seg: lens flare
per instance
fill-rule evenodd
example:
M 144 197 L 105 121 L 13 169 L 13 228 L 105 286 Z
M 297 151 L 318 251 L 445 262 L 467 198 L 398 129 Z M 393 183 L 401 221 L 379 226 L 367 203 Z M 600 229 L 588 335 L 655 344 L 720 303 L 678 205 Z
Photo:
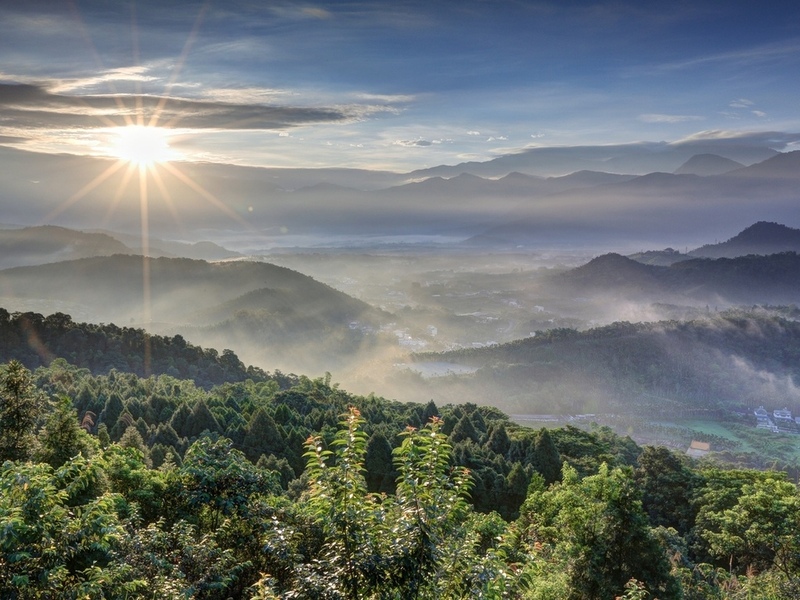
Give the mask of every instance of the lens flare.
M 168 141 L 170 134 L 169 130 L 157 127 L 133 125 L 117 128 L 112 132 L 114 138 L 109 151 L 112 156 L 140 167 L 149 167 L 176 159 L 176 154 L 170 147 Z

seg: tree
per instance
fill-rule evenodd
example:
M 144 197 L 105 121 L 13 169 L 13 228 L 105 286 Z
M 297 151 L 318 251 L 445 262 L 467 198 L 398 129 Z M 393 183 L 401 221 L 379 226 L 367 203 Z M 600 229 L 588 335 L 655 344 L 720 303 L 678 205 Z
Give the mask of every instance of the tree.
M 78 423 L 77 414 L 69 398 L 63 396 L 55 401 L 56 406 L 54 412 L 48 417 L 42 430 L 39 434 L 39 446 L 36 452 L 36 459 L 40 462 L 44 462 L 55 468 L 59 467 L 75 456 L 81 455 L 88 458 L 97 451 L 97 443 Z
M 395 490 L 395 481 L 397 473 L 393 465 L 392 447 L 386 437 L 381 431 L 377 431 L 370 438 L 367 444 L 365 457 L 366 481 L 368 490 L 373 493 L 382 493 L 393 494 Z
M 747 570 L 766 571 L 775 566 L 790 582 L 795 582 L 800 576 L 800 496 L 795 485 L 776 476 L 743 485 L 741 494 L 733 507 L 707 515 L 709 528 L 700 533 L 709 544 L 712 553 L 719 558 L 727 558 L 730 569 L 743 573 Z
M 248 460 L 242 452 L 233 448 L 231 440 L 216 436 L 202 436 L 187 451 L 179 472 L 183 487 L 183 493 L 188 506 L 194 511 L 201 525 L 213 531 L 219 526 L 222 517 L 234 514 L 246 515 L 251 498 L 258 493 L 280 493 L 280 486 L 276 478 L 257 468 Z
M 562 588 L 558 596 L 571 599 L 606 599 L 622 594 L 628 581 L 633 577 L 643 583 L 652 595 L 662 599 L 680 597 L 677 582 L 671 577 L 669 564 L 657 540 L 651 532 L 629 469 L 601 467 L 598 473 L 580 480 L 574 468 L 564 465 L 562 482 L 547 489 L 537 487 L 523 505 L 520 524 L 527 527 L 521 534 L 527 540 L 530 571 L 536 574 L 533 586 L 548 585 L 548 577 L 560 578 Z
M 277 426 L 274 420 L 264 408 L 258 408 L 251 418 L 243 441 L 243 449 L 247 457 L 254 462 L 258 460 L 261 455 L 280 454 L 284 447 L 284 443 Z
M 502 423 L 493 427 L 486 443 L 488 449 L 504 457 L 508 453 L 510 446 L 510 440 L 504 424 Z
M 469 414 L 464 414 L 458 421 L 450 434 L 450 441 L 454 444 L 467 440 L 478 443 L 480 435 L 473 424 Z
M 537 435 L 534 447 L 534 465 L 537 470 L 544 478 L 547 484 L 551 484 L 559 480 L 561 476 L 562 466 L 561 457 L 549 432 L 546 428 L 542 428 Z
M 694 523 L 695 511 L 691 500 L 700 479 L 669 449 L 662 447 L 645 446 L 638 460 L 638 466 L 635 471 L 635 478 L 643 494 L 642 503 L 653 527 L 661 526 L 674 528 L 682 535 L 686 534 Z
M 191 412 L 184 435 L 189 438 L 195 438 L 199 436 L 204 432 L 215 433 L 219 433 L 221 430 L 219 423 L 204 400 L 200 399 L 195 405 Z M 179 428 L 175 427 L 176 431 L 180 432 Z
M 97 464 L 78 456 L 55 471 L 49 465 L 7 462 L 0 467 L 0 597 L 25 599 L 52 598 L 120 598 L 137 596 L 144 586 L 144 582 L 131 577 L 128 567 L 118 559 L 115 552 L 126 533 L 119 513 L 120 497 L 114 494 L 90 495 L 84 493 L 95 486 L 99 475 Z
M 0 371 L 0 463 L 6 460 L 24 460 L 30 457 L 34 447 L 34 429 L 42 410 L 42 397 L 33 385 L 30 372 L 18 361 L 13 360 Z

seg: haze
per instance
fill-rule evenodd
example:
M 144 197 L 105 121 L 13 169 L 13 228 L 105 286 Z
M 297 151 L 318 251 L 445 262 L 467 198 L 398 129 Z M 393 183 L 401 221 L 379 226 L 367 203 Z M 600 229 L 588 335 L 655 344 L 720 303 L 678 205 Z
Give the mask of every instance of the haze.
M 411 399 L 429 393 L 423 382 L 396 380 L 413 351 L 463 350 L 528 338 L 538 331 L 566 328 L 585 330 L 622 320 L 649 322 L 752 304 L 792 304 L 796 289 L 721 278 L 720 287 L 652 273 L 613 259 L 571 272 L 606 252 L 657 259 L 662 268 L 701 246 L 727 240 L 757 223 L 798 228 L 800 9 L 792 2 L 701 2 L 378 2 L 260 3 L 234 2 L 33 2 L 0 4 L 0 222 L 4 230 L 0 296 L 7 311 L 66 312 L 78 320 L 134 325 L 237 353 L 259 367 L 317 374 L 327 370 L 356 391 L 382 391 Z M 793 246 L 762 243 L 743 254 L 797 251 Z M 758 367 L 733 356 L 723 367 L 751 373 Z M 170 262 L 170 257 L 186 257 L 214 263 Z M 146 255 L 144 259 L 103 258 L 117 254 Z M 770 376 L 791 382 L 784 370 Z

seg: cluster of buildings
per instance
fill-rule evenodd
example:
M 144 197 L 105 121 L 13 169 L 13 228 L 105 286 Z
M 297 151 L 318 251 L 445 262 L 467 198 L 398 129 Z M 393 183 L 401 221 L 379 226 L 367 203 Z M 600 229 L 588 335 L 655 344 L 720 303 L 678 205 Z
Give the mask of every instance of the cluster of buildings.
M 791 411 L 787 408 L 774 410 L 771 415 L 762 405 L 754 411 L 757 422 L 756 427 L 769 430 L 775 433 L 783 432 L 800 433 L 800 417 L 793 418 Z

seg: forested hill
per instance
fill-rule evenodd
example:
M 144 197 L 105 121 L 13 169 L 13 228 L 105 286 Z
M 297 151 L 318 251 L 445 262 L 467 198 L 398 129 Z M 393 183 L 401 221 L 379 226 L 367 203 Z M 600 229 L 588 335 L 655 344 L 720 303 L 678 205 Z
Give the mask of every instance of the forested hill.
M 133 319 L 138 322 L 142 319 L 144 289 L 147 285 L 153 320 L 178 323 L 209 324 L 198 315 L 250 292 L 262 289 L 280 290 L 289 295 L 296 311 L 314 313 L 326 305 L 329 315 L 337 314 L 342 320 L 376 312 L 368 305 L 293 270 L 266 263 L 246 261 L 238 261 L 215 263 L 190 259 L 158 258 L 145 259 L 134 255 L 115 255 L 108 257 L 96 257 L 29 267 L 21 267 L 0 271 L 0 288 L 6 297 L 20 300 L 31 299 L 51 299 L 83 306 L 92 316 L 92 321 L 123 323 Z M 282 300 L 278 308 L 285 308 Z
M 275 379 L 285 388 L 296 381 L 296 377 L 278 372 L 273 376 L 256 367 L 244 365 L 233 351 L 225 350 L 221 353 L 213 349 L 205 349 L 189 343 L 180 334 L 172 337 L 151 335 L 142 329 L 105 324 L 75 323 L 69 315 L 58 313 L 46 316 L 36 313 L 10 313 L 0 307 L 0 363 L 17 360 L 30 369 L 48 365 L 56 358 L 66 359 L 70 364 L 86 369 L 95 375 L 108 374 L 112 369 L 135 374 L 142 377 L 165 374 L 182 379 L 190 379 L 200 387 L 206 388 L 226 382 L 234 382 L 247 380 L 264 381 Z
M 0 268 L 38 264 L 96 256 L 132 253 L 131 249 L 118 240 L 104 233 L 88 233 L 50 225 L 11 229 L 0 229 Z
M 800 252 L 800 229 L 792 228 L 778 223 L 761 221 L 745 229 L 735 236 L 724 242 L 713 244 L 707 244 L 688 253 L 692 256 L 712 258 L 744 256 L 750 254 L 757 254 L 766 255 L 787 251 Z
M 768 255 L 753 255 L 716 259 L 698 258 L 677 262 L 668 266 L 645 265 L 614 253 L 601 256 L 580 267 L 551 276 L 550 283 L 566 292 L 610 296 L 624 296 L 637 299 L 650 299 L 654 301 L 677 300 L 714 303 L 721 302 L 755 304 L 790 304 L 800 300 L 800 256 L 794 251 Z
M 800 380 L 800 325 L 796 308 L 783 309 L 786 318 L 766 310 L 711 312 L 704 318 L 683 322 L 632 323 L 622 322 L 581 332 L 569 328 L 539 332 L 533 337 L 492 347 L 415 355 L 418 361 L 444 361 L 479 368 L 474 375 L 462 377 L 460 385 L 448 381 L 451 392 L 470 399 L 482 395 L 508 412 L 595 412 L 623 410 L 641 414 L 687 415 L 723 407 L 756 406 L 770 404 L 800 410 L 800 398 L 791 382 Z M 436 380 L 428 384 L 430 394 L 440 388 Z
M 0 598 L 119 598 L 231 600 L 409 598 L 409 590 L 419 590 L 418 598 L 555 598 L 596 600 L 655 597 L 665 600 L 735 600 L 745 597 L 794 600 L 800 587 L 800 535 L 796 526 L 800 494 L 783 472 L 720 468 L 711 462 L 696 463 L 662 448 L 642 448 L 602 427 L 588 433 L 572 427 L 536 431 L 516 426 L 495 409 L 470 405 L 407 404 L 348 394 L 326 379 L 299 378 L 293 387 L 281 391 L 275 381 L 226 384 L 207 391 L 167 375 L 145 379 L 115 371 L 96 377 L 61 360 L 30 373 L 16 361 L 0 367 Z
M 379 343 L 375 334 L 383 323 L 391 319 L 390 315 L 342 292 L 293 270 L 266 263 L 249 261 L 209 262 L 199 260 L 116 255 L 0 271 L 0 296 L 8 311 L 70 314 L 74 320 L 142 326 L 152 333 L 179 334 L 196 344 L 219 349 L 231 348 L 246 362 L 289 372 L 319 373 L 340 368 Z

